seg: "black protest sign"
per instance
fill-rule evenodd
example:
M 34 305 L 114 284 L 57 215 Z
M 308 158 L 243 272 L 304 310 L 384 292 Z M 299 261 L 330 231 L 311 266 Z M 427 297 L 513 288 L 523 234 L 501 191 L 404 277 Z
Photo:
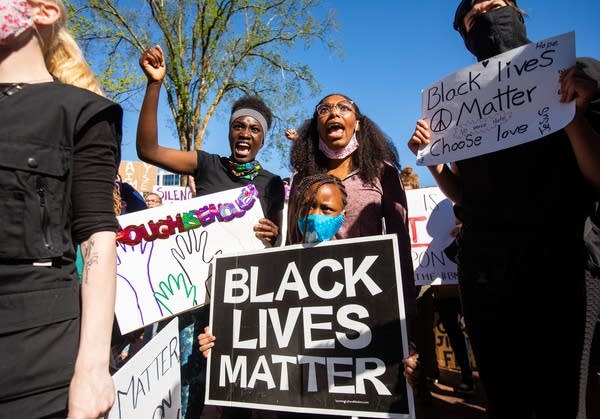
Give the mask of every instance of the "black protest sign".
M 413 399 L 403 375 L 402 363 L 407 347 L 402 291 L 397 242 L 394 235 L 332 241 L 316 245 L 292 246 L 217 258 L 215 263 L 211 309 L 211 328 L 217 340 L 209 361 L 206 401 L 210 404 L 288 411 L 299 411 L 369 417 L 414 417 Z

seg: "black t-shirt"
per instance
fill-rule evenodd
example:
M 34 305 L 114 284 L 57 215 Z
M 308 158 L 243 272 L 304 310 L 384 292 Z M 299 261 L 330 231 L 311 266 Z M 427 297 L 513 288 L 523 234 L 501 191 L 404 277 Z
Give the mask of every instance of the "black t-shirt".
M 264 215 L 280 227 L 277 213 L 283 209 L 284 197 L 284 185 L 282 179 L 278 176 L 266 170 L 262 169 L 256 177 L 251 181 L 240 179 L 232 175 L 228 169 L 228 158 L 208 153 L 199 149 L 197 168 L 195 179 L 197 195 L 200 196 L 225 191 L 230 189 L 239 188 L 251 183 L 256 186 L 260 194 L 259 198 Z
M 44 417 L 66 408 L 68 388 L 73 372 L 79 337 L 80 292 L 74 265 L 74 244 L 86 239 L 95 232 L 116 231 L 118 227 L 113 208 L 113 188 L 119 156 L 122 111 L 119 106 L 89 91 L 56 82 L 26 85 L 11 95 L 4 95 L 0 84 L 0 214 L 2 220 L 0 250 L 0 356 L 4 361 L 0 369 L 0 403 L 5 417 Z

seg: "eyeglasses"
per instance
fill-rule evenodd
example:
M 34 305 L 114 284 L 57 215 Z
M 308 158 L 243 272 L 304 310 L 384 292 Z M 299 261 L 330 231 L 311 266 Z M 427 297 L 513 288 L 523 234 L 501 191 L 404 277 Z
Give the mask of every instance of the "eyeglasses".
M 156 199 L 146 199 L 145 202 L 148 203 L 160 203 L 160 200 Z
M 345 115 L 351 112 L 354 112 L 354 105 L 352 101 L 347 100 L 343 100 L 335 104 L 322 103 L 316 106 L 316 113 L 320 116 L 324 116 L 329 114 L 335 110 L 341 115 Z

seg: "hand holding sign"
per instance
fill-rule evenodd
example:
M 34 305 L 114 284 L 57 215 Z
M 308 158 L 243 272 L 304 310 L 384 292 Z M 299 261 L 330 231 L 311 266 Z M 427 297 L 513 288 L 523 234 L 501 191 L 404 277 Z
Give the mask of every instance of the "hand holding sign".
M 431 136 L 429 143 L 420 146 L 417 156 L 417 164 L 430 166 L 474 157 L 509 148 L 544 137 L 564 127 L 573 118 L 574 106 L 561 103 L 558 91 L 558 79 L 560 72 L 575 64 L 575 34 L 571 32 L 556 37 L 518 47 L 467 67 L 437 82 L 422 91 L 422 116 L 428 119 Z
M 211 348 L 214 347 L 216 338 L 210 331 L 210 329 L 207 325 L 204 329 L 204 332 L 199 335 L 198 338 L 199 349 L 203 356 L 207 358 L 209 356 Z
M 416 124 L 415 130 L 412 135 L 408 142 L 408 147 L 416 156 L 420 148 L 427 146 L 430 142 L 431 134 L 427 120 L 425 119 L 419 119 Z
M 600 87 L 598 87 L 598 82 L 590 77 L 578 66 L 574 66 L 561 73 L 560 78 L 560 87 L 561 103 L 567 103 L 573 100 L 576 100 L 576 106 L 578 111 L 582 112 L 586 111 L 590 102 L 594 99 L 600 96 Z

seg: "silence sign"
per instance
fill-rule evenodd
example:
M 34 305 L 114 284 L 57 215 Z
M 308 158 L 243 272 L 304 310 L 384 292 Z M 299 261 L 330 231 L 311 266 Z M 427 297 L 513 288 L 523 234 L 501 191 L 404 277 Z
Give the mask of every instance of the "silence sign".
M 418 151 L 417 165 L 430 165 L 461 160 L 508 148 L 541 138 L 562 128 L 573 119 L 575 108 L 574 102 L 566 104 L 560 103 L 559 84 L 560 73 L 575 64 L 575 36 L 573 31 L 565 34 L 520 47 L 467 67 L 431 85 L 422 91 L 422 117 L 428 120 L 432 134 L 431 143 Z
M 394 234 L 356 239 L 336 240 L 315 245 L 299 245 L 220 257 L 215 262 L 213 289 L 211 296 L 211 328 L 217 339 L 208 362 L 206 404 L 246 407 L 270 410 L 337 414 L 366 417 L 414 418 L 413 397 L 403 375 L 402 360 L 408 350 L 397 241 Z

